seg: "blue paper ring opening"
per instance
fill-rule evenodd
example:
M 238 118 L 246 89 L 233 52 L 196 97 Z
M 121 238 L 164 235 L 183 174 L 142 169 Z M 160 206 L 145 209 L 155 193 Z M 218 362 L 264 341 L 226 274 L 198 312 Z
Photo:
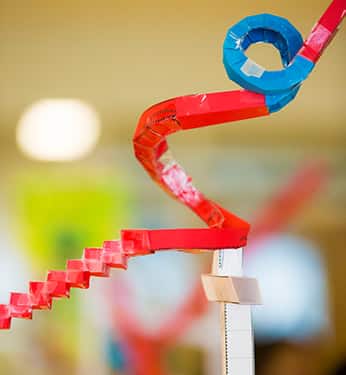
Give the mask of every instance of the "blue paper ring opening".
M 300 85 L 301 82 L 307 78 L 314 65 L 312 62 L 297 54 L 303 44 L 303 40 L 298 30 L 288 21 L 284 18 L 268 14 L 264 14 L 247 17 L 229 29 L 224 44 L 224 62 L 225 68 L 230 79 L 234 81 L 244 88 L 249 90 L 267 95 L 278 95 L 293 90 Z M 252 44 L 261 42 L 270 43 L 280 52 L 282 62 L 284 68 L 282 70 L 270 71 L 265 69 L 246 56 L 245 52 Z

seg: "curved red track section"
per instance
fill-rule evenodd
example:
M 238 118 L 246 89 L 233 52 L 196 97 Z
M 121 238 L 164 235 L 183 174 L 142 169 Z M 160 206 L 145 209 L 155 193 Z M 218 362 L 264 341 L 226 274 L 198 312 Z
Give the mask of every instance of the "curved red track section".
M 133 139 L 134 151 L 137 158 L 155 182 L 168 193 L 188 207 L 196 214 L 210 227 L 237 228 L 243 230 L 245 237 L 249 230 L 249 224 L 206 197 L 193 185 L 191 179 L 173 158 L 168 149 L 167 136 L 180 131 L 238 120 L 262 116 L 269 114 L 265 104 L 265 100 L 263 95 L 241 90 L 227 92 L 185 96 L 169 100 L 156 105 L 144 112 L 140 119 Z

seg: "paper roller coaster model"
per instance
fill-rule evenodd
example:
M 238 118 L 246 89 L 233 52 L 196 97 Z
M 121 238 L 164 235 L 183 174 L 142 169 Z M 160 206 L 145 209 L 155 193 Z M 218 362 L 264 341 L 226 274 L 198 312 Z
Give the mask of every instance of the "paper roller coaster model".
M 281 109 L 294 99 L 303 82 L 309 75 L 324 50 L 336 33 L 346 11 L 346 0 L 333 0 L 305 41 L 295 27 L 284 18 L 268 14 L 264 14 L 247 17 L 228 30 L 223 48 L 223 61 L 229 78 L 239 84 L 244 90 L 183 96 L 154 105 L 142 114 L 133 138 L 134 151 L 137 158 L 154 181 L 168 193 L 188 207 L 206 223 L 209 228 L 201 229 L 122 230 L 120 240 L 105 241 L 102 248 L 85 248 L 82 259 L 68 260 L 66 270 L 48 271 L 45 282 L 30 281 L 28 293 L 11 293 L 9 304 L 0 305 L 0 329 L 9 329 L 13 318 L 31 319 L 33 310 L 51 309 L 53 298 L 69 297 L 71 287 L 88 289 L 91 276 L 108 277 L 112 268 L 126 269 L 130 257 L 152 254 L 157 251 L 176 249 L 184 251 L 209 250 L 214 252 L 213 274 L 201 276 L 208 300 L 220 302 L 221 308 L 223 359 L 223 374 L 249 375 L 254 373 L 254 355 L 250 305 L 261 303 L 256 279 L 242 277 L 242 249 L 246 244 L 250 227 L 248 223 L 206 197 L 192 184 L 192 180 L 170 154 L 166 137 L 179 131 L 268 115 Z M 284 69 L 276 71 L 267 71 L 246 56 L 245 52 L 250 45 L 260 42 L 271 43 L 280 53 Z

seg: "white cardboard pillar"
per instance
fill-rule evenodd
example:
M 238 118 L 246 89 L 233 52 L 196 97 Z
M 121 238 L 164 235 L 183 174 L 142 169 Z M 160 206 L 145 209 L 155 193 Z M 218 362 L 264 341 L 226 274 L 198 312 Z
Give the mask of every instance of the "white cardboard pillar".
M 252 323 L 251 314 L 251 305 L 244 305 L 224 303 L 220 303 L 221 309 L 221 328 L 222 348 L 223 370 L 223 375 L 254 375 L 254 344 Z M 237 276 L 241 277 L 243 273 L 242 265 L 243 249 L 228 249 L 226 250 L 220 250 L 215 254 L 213 268 L 213 274 L 221 276 Z

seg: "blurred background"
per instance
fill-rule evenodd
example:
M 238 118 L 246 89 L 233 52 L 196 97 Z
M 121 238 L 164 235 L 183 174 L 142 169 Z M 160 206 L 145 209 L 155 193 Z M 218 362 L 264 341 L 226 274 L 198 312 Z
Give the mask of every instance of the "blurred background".
M 222 44 L 227 29 L 246 15 L 268 12 L 288 18 L 305 37 L 328 4 L 328 0 L 304 0 L 297 4 L 289 0 L 191 1 L 27 0 L 0 0 L 0 260 L 0 303 L 7 303 L 10 291 L 25 291 L 28 279 L 43 279 L 46 270 L 63 268 L 67 258 L 79 258 L 85 246 L 101 246 L 104 239 L 118 239 L 120 229 L 128 227 L 169 228 L 202 225 L 191 212 L 165 195 L 147 176 L 133 156 L 131 138 L 140 114 L 150 105 L 168 98 L 185 94 L 237 89 L 227 78 L 222 65 Z M 268 117 L 176 134 L 169 139 L 171 149 L 202 191 L 257 227 L 261 227 L 266 211 L 287 187 L 292 197 L 305 184 L 313 186 L 301 205 L 280 228 L 260 239 L 252 238 L 246 266 L 248 274 L 256 275 L 261 283 L 265 304 L 254 311 L 258 374 L 343 374 L 337 368 L 346 357 L 346 252 L 346 167 L 345 88 L 346 32 L 344 27 L 338 34 L 293 102 L 281 112 Z M 11 330 L 0 333 L 0 373 L 5 375 L 36 374 L 134 374 L 133 363 L 150 358 L 161 362 L 162 374 L 220 374 L 219 322 L 217 306 L 201 305 L 192 315 L 187 328 L 165 345 L 154 337 L 159 327 L 175 319 L 174 312 L 194 290 L 208 257 L 173 253 L 152 256 L 131 262 L 128 272 L 113 271 L 112 280 L 93 280 L 89 291 L 73 291 L 71 300 L 57 300 L 51 312 L 36 312 L 32 322 L 15 320 Z M 279 55 L 271 46 L 252 46 L 248 53 L 261 64 L 272 69 L 280 67 Z M 283 200 L 278 202 L 277 216 L 289 209 Z M 313 164 L 314 174 L 303 172 Z M 131 333 L 123 326 L 131 322 Z

